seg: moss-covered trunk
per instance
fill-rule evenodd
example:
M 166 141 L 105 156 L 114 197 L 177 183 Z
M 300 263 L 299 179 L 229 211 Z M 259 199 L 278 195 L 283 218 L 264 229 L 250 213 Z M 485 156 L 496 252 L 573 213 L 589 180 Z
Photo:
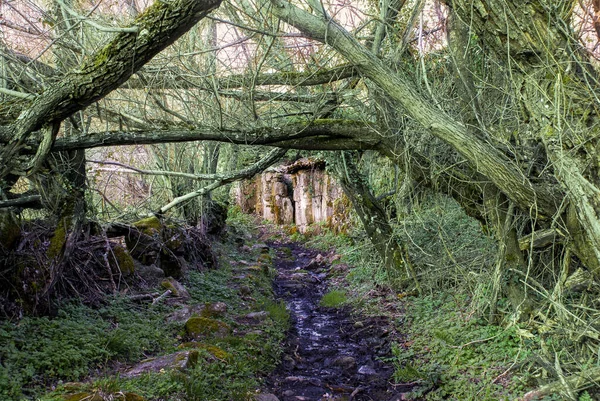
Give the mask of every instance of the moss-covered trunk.
M 374 247 L 381 257 L 386 268 L 390 271 L 399 272 L 407 279 L 413 279 L 416 287 L 421 290 L 408 255 L 406 246 L 394 233 L 384 208 L 372 193 L 364 177 L 358 169 L 352 153 L 348 152 L 342 152 L 333 159 L 333 164 L 336 177 L 353 206 L 362 223 L 366 233 Z
M 495 70 L 488 73 L 486 80 L 492 85 L 506 90 L 504 99 L 510 101 L 506 119 L 499 121 L 504 125 L 497 127 L 506 133 L 502 139 L 511 141 L 515 149 L 522 149 L 519 157 L 529 160 L 526 172 L 531 180 L 544 179 L 550 186 L 555 179 L 567 195 L 568 206 L 562 208 L 554 218 L 554 222 L 565 222 L 562 228 L 567 230 L 570 238 L 568 244 L 575 255 L 598 276 L 600 272 L 600 204 L 599 151 L 597 115 L 598 109 L 595 92 L 599 85 L 597 74 L 589 65 L 588 57 L 577 41 L 571 25 L 574 2 L 550 2 L 539 0 L 523 4 L 506 1 L 488 0 L 467 1 L 457 0 L 448 3 L 452 9 L 451 18 L 458 22 L 452 25 L 468 26 L 470 36 L 455 44 L 465 55 L 475 47 L 486 49 L 491 62 L 508 68 L 507 73 Z M 455 59 L 459 71 L 482 71 L 475 63 L 476 57 Z M 495 90 L 481 93 L 481 99 L 489 105 L 494 101 Z M 508 118 L 512 118 L 520 124 L 511 123 Z M 545 179 L 549 174 L 553 174 L 551 180 Z

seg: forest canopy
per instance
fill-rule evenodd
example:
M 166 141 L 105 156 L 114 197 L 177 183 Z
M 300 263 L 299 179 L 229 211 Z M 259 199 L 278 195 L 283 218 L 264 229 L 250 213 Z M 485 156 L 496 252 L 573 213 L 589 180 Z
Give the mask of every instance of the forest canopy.
M 491 283 L 482 313 L 491 321 L 501 320 L 498 301 L 507 298 L 513 320 L 542 319 L 541 324 L 556 327 L 558 320 L 594 344 L 596 356 L 600 335 L 595 306 L 587 297 L 576 312 L 566 314 L 559 301 L 575 278 L 586 288 L 597 288 L 600 271 L 600 200 L 599 85 L 600 1 L 436 0 L 326 1 L 306 0 L 172 0 L 166 1 L 126 0 L 107 3 L 84 0 L 12 0 L 0 4 L 0 253 L 7 261 L 27 215 L 47 218 L 63 232 L 64 244 L 53 254 L 50 268 L 57 270 L 90 220 L 113 221 L 128 214 L 164 216 L 170 214 L 197 226 L 210 203 L 225 200 L 229 183 L 254 176 L 293 151 L 325 159 L 345 191 L 385 267 L 404 273 L 407 285 L 422 290 L 405 243 L 394 232 L 402 207 L 423 192 L 451 198 L 495 240 L 498 257 L 486 278 Z M 394 201 L 386 203 L 363 170 L 368 167 L 389 180 Z M 110 166 L 130 171 L 109 183 Z M 151 174 L 132 175 L 145 169 Z

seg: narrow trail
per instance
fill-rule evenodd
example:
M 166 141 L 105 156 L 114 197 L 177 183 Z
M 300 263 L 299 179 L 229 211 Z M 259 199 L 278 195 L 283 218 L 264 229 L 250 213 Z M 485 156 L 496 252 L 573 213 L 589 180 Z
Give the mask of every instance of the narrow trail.
M 288 334 L 282 363 L 268 379 L 268 390 L 282 401 L 317 401 L 326 400 L 349 401 L 395 401 L 403 399 L 401 394 L 411 390 L 411 386 L 394 386 L 390 384 L 393 367 L 380 360 L 391 356 L 390 347 L 391 337 L 386 319 L 382 317 L 365 317 L 350 315 L 348 308 L 327 308 L 319 306 L 323 294 L 327 292 L 327 273 L 331 265 L 327 259 L 318 256 L 318 251 L 305 248 L 296 243 L 283 243 L 273 242 L 268 245 L 276 250 L 275 268 L 279 271 L 274 284 L 276 295 L 286 302 L 290 311 L 293 326 Z

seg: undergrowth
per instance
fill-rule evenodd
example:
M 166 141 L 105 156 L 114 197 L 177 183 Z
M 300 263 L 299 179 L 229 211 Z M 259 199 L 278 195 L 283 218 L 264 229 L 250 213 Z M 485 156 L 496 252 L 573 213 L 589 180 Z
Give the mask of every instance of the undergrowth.
M 257 261 L 261 250 L 241 250 L 238 239 L 252 241 L 254 227 L 251 219 L 239 214 L 230 219 L 231 230 L 228 244 L 215 244 L 221 256 L 220 269 L 189 271 L 183 282 L 190 294 L 189 305 L 223 302 L 227 305 L 227 314 L 219 319 L 232 328 L 230 335 L 201 338 L 202 347 L 197 349 L 199 362 L 186 370 L 167 370 L 131 378 L 121 377 L 119 372 L 145 358 L 169 354 L 185 348 L 186 334 L 182 323 L 169 323 L 168 315 L 181 307 L 176 303 L 163 302 L 158 304 L 135 303 L 120 295 L 107 299 L 103 307 L 95 309 L 76 303 L 62 304 L 56 317 L 25 317 L 17 322 L 0 322 L 0 400 L 19 400 L 64 401 L 69 394 L 79 393 L 91 399 L 114 399 L 115 395 L 129 392 L 143 397 L 148 400 L 176 400 L 195 401 L 245 400 L 261 386 L 261 379 L 271 371 L 279 360 L 284 333 L 289 328 L 289 314 L 284 305 L 274 301 L 271 285 L 272 269 L 266 264 L 262 270 L 253 270 L 248 274 L 244 264 L 235 264 L 239 260 Z M 267 311 L 267 317 L 258 324 L 239 323 L 235 318 L 254 311 Z M 234 276 L 244 277 L 242 284 L 251 291 L 241 294 Z
M 520 334 L 523 330 L 517 324 L 492 325 L 480 318 L 481 283 L 489 272 L 494 259 L 494 244 L 481 230 L 479 224 L 467 217 L 453 201 L 446 199 L 431 199 L 419 205 L 413 205 L 413 210 L 393 223 L 397 239 L 407 244 L 423 294 L 418 296 L 403 272 L 390 271 L 384 268 L 376 251 L 361 229 L 341 237 L 322 229 L 318 236 L 298 238 L 324 251 L 333 249 L 343 257 L 335 263 L 350 266 L 341 270 L 332 267 L 337 277 L 337 287 L 349 293 L 350 302 L 363 313 L 390 316 L 402 338 L 393 345 L 393 354 L 388 361 L 395 367 L 394 380 L 398 383 L 414 383 L 417 387 L 404 398 L 435 400 L 512 400 L 532 386 L 532 377 L 519 370 L 532 356 L 533 350 Z
M 31 397 L 38 393 L 41 388 L 57 380 L 77 381 L 88 375 L 91 369 L 101 370 L 106 361 L 111 360 L 131 361 L 156 352 L 173 347 L 173 328 L 165 324 L 160 308 L 146 310 L 124 299 L 114 298 L 109 300 L 107 305 L 99 309 L 94 309 L 78 304 L 63 305 L 56 318 L 40 317 L 25 317 L 16 324 L 11 322 L 0 322 L 0 394 L 3 399 L 18 399 L 22 397 Z

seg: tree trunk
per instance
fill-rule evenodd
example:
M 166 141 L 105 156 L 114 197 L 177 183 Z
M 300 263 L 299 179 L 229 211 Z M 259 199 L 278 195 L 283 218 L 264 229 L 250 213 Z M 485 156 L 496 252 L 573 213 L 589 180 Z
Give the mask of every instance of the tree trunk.
M 406 245 L 400 241 L 394 233 L 385 211 L 379 202 L 371 192 L 365 178 L 359 171 L 353 159 L 355 157 L 349 152 L 341 152 L 334 160 L 333 164 L 336 177 L 346 195 L 351 201 L 356 212 L 359 217 L 370 240 L 389 272 L 399 272 L 403 275 L 405 280 L 412 279 L 420 293 L 420 286 L 409 258 Z

